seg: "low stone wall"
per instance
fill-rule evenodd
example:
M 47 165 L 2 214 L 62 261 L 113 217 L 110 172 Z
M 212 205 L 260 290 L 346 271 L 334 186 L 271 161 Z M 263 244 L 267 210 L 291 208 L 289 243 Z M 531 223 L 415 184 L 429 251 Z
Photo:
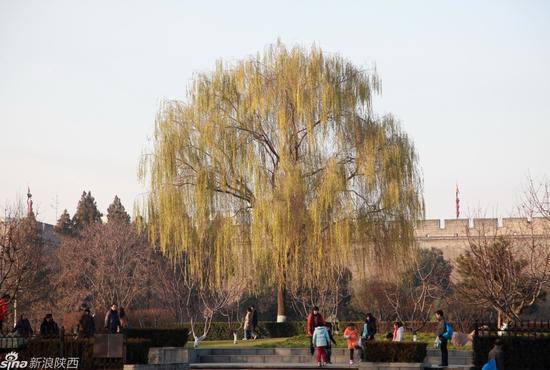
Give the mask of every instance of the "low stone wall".
M 122 370 L 189 370 L 189 364 L 125 364 Z
M 361 362 L 357 364 L 359 370 L 423 370 L 423 363 L 391 363 L 369 362 Z
M 198 352 L 194 350 L 180 347 L 153 347 L 149 349 L 148 360 L 148 364 L 179 364 L 186 363 L 186 364 L 198 362 Z

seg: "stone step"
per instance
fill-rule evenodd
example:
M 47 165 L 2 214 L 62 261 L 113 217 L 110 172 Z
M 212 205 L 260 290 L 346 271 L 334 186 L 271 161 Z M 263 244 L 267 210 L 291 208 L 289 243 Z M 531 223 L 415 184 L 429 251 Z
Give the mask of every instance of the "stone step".
M 252 363 L 233 363 L 229 364 L 215 363 L 203 363 L 199 364 L 190 364 L 190 370 L 220 370 L 224 369 L 237 370 L 285 370 L 320 369 L 315 363 L 310 363 L 306 364 L 302 363 L 274 364 Z M 330 364 L 323 367 L 321 369 L 336 370 L 422 370 L 424 366 L 420 363 L 380 363 L 364 362 L 351 365 L 345 364 Z
M 283 355 L 287 356 L 292 355 L 306 355 L 310 354 L 309 348 L 240 348 L 223 348 L 201 349 L 196 350 L 198 355 L 200 356 L 204 354 L 213 355 Z M 468 350 L 461 351 L 457 350 L 448 350 L 449 357 L 463 357 L 472 358 L 472 351 Z M 348 351 L 346 348 L 332 348 L 333 354 L 343 355 L 347 355 Z M 440 350 L 428 349 L 427 352 L 427 356 L 431 356 L 435 357 L 440 356 Z
M 317 369 L 319 368 L 316 363 L 310 363 L 306 364 L 302 363 L 282 363 L 276 364 L 254 363 L 231 363 L 227 364 L 221 363 L 196 363 L 188 365 L 190 369 L 203 370 L 211 370 L 230 369 L 249 370 L 268 369 L 272 370 L 279 369 L 283 370 L 294 369 Z M 348 365 L 344 366 L 331 364 L 324 367 L 333 370 L 357 370 L 359 366 L 352 366 Z
M 454 357 L 463 357 L 463 356 L 467 357 L 471 357 L 473 352 L 471 351 L 473 350 L 448 350 L 449 357 L 453 356 Z M 427 351 L 427 356 L 440 356 L 440 352 L 441 353 L 439 349 L 428 348 Z
M 450 364 L 459 365 L 472 365 L 474 360 L 470 357 L 453 357 L 449 356 L 449 362 Z M 441 356 L 427 356 L 424 360 L 425 365 L 426 364 L 433 364 L 438 365 L 441 361 Z
M 207 355 L 199 357 L 199 363 L 264 363 L 268 364 L 281 363 L 310 363 L 316 360 L 315 356 L 307 355 L 282 356 L 278 355 L 239 355 L 235 356 L 219 355 Z M 465 357 L 458 357 L 456 358 L 449 358 L 449 363 L 458 366 L 466 366 L 468 367 L 472 365 L 472 360 Z M 333 355 L 331 357 L 331 361 L 335 364 L 343 364 L 347 363 L 349 359 L 348 355 Z M 429 356 L 424 361 L 424 365 L 438 365 L 441 361 L 440 357 Z M 354 359 L 358 360 L 357 355 Z
M 454 365 L 452 364 L 446 367 L 442 367 L 437 365 L 426 365 L 424 366 L 424 370 L 440 369 L 445 370 L 475 370 L 475 367 L 472 365 Z
M 199 362 L 202 363 L 267 363 L 271 364 L 278 363 L 310 363 L 315 362 L 316 358 L 317 357 L 309 355 L 294 355 L 290 356 L 274 355 L 237 355 L 233 356 L 221 355 L 207 355 L 199 357 Z M 332 354 L 331 359 L 332 363 L 347 363 L 349 360 L 349 356 L 336 355 Z M 355 357 L 358 360 L 357 354 Z

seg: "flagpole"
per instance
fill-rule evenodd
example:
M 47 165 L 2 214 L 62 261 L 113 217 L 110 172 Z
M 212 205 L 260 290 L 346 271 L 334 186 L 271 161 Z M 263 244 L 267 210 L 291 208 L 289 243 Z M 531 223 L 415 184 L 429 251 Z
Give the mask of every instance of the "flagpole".
M 458 183 L 456 183 L 456 190 L 455 194 L 456 198 L 455 200 L 456 210 L 456 218 L 458 219 L 460 215 L 460 207 L 459 190 Z

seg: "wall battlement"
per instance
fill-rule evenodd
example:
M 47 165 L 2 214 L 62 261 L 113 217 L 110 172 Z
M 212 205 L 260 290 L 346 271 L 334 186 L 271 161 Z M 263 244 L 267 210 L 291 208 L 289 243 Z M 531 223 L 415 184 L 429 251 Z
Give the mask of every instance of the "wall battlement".
M 550 232 L 550 220 L 543 218 L 534 218 L 530 219 L 517 217 L 519 218 L 504 218 L 500 219 L 494 218 L 452 219 L 441 220 L 437 219 L 433 219 L 423 220 L 419 222 L 415 230 L 415 234 L 417 238 L 428 237 L 449 237 L 466 236 L 468 232 L 480 232 L 491 233 L 498 232 L 499 234 L 520 235 L 524 235 L 531 232 L 531 228 L 534 234 L 542 234 L 546 232 Z

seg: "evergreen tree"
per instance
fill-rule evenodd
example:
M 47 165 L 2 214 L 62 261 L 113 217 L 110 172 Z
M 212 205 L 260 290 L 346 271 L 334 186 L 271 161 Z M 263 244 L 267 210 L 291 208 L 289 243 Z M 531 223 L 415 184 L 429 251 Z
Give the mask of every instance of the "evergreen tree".
M 119 198 L 115 195 L 113 202 L 108 208 L 107 212 L 107 218 L 109 223 L 114 222 L 130 223 L 130 216 L 126 211 Z
M 75 230 L 73 221 L 70 216 L 70 215 L 67 210 L 66 208 L 58 220 L 57 223 L 54 228 L 55 232 L 59 234 L 65 235 L 68 236 L 73 235 L 73 234 Z
M 95 223 L 101 223 L 102 213 L 98 209 L 95 200 L 90 191 L 87 193 L 84 191 L 78 204 L 76 212 L 73 217 L 73 222 L 75 230 L 79 231 L 83 229 L 88 225 Z

